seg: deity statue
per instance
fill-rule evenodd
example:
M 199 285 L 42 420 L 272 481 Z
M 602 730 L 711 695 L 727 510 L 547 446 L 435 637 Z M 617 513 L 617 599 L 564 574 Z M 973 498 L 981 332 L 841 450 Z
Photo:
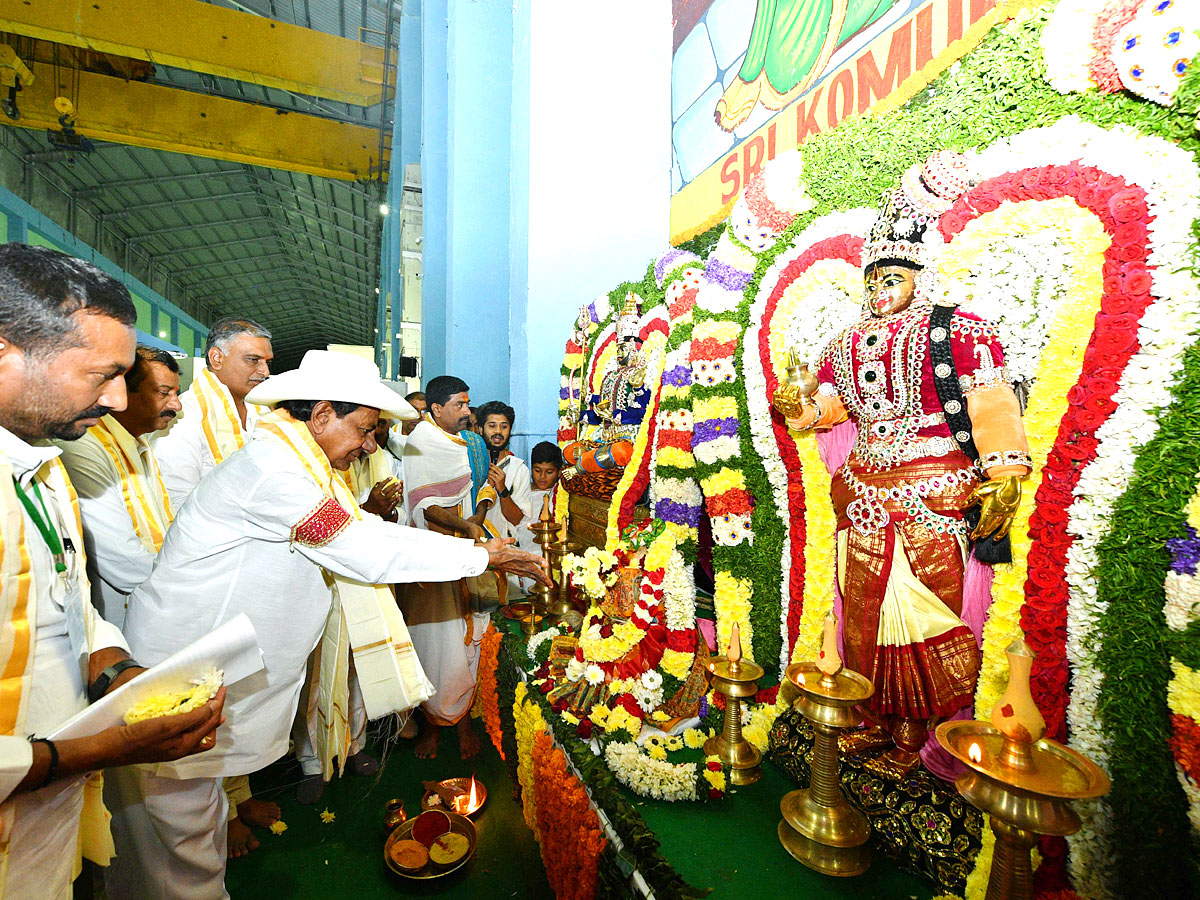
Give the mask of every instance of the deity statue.
M 887 195 L 863 251 L 865 289 L 863 319 L 834 337 L 817 361 L 816 386 L 786 383 L 773 400 L 793 430 L 827 430 L 849 419 L 858 429 L 850 455 L 833 475 L 831 491 L 837 518 L 837 578 L 843 602 L 845 663 L 872 680 L 876 691 L 864 710 L 872 727 L 845 738 L 848 752 L 894 743 L 889 752 L 864 764 L 878 774 L 899 778 L 914 767 L 931 726 L 972 704 L 981 656 L 975 637 L 962 619 L 963 583 L 968 553 L 985 563 L 1004 561 L 1009 528 L 1021 496 L 1021 481 L 1032 469 L 1019 403 L 1004 366 L 1004 352 L 994 325 L 974 315 L 930 301 L 937 220 L 972 184 L 963 156 L 943 151 L 905 173 L 900 187 Z
M 580 473 L 594 473 L 611 469 L 623 469 L 631 458 L 634 441 L 646 412 L 650 391 L 645 385 L 646 363 L 641 353 L 638 332 L 640 317 L 636 296 L 630 293 L 616 323 L 617 356 L 616 366 L 604 374 L 598 393 L 590 395 L 587 408 L 580 416 L 580 425 L 591 426 L 589 438 L 568 444 L 562 452 L 569 467 L 562 473 L 567 482 Z

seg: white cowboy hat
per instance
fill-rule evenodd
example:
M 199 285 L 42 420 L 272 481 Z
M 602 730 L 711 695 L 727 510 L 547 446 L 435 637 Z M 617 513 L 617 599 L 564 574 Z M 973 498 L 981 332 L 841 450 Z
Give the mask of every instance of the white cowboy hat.
M 321 350 L 308 350 L 302 360 L 299 368 L 271 376 L 253 388 L 245 397 L 248 402 L 272 407 L 285 400 L 319 400 L 348 402 L 379 409 L 382 416 L 402 420 L 416 420 L 420 414 L 401 396 L 382 381 L 375 365 L 368 359 L 344 352 Z

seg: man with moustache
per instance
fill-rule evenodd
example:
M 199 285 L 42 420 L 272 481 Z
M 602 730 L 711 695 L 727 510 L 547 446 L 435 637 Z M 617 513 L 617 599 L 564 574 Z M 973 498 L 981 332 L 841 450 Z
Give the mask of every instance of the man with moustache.
M 269 331 L 251 319 L 240 317 L 226 317 L 215 323 L 207 335 L 204 367 L 196 376 L 189 390 L 181 396 L 182 414 L 167 433 L 156 438 L 154 446 L 172 504 L 177 511 L 204 474 L 245 444 L 259 414 L 255 404 L 246 402 L 246 393 L 268 377 L 273 353 Z
M 79 550 L 83 547 L 78 507 L 57 447 L 45 444 L 48 439 L 76 440 L 104 416 L 127 406 L 124 373 L 134 360 L 136 312 L 127 288 L 89 263 L 46 248 L 12 243 L 0 246 L 0 537 L 5 551 L 0 557 L 0 655 L 6 674 L 0 696 L 0 820 L 5 828 L 0 850 L 0 895 L 7 900 L 69 900 L 81 853 L 98 862 L 107 862 L 112 848 L 99 795 L 86 775 L 107 768 L 171 760 L 213 747 L 225 692 L 191 713 L 108 728 L 87 738 L 52 740 L 45 738 L 90 703 L 141 673 L 119 629 L 96 614 Z
M 440 728 L 456 725 L 462 758 L 469 758 L 480 751 L 480 741 L 471 728 L 469 713 L 475 693 L 480 643 L 491 618 L 481 606 L 480 594 L 496 584 L 495 573 L 488 572 L 479 579 L 463 578 L 456 582 L 420 582 L 398 586 L 397 595 L 419 658 L 437 692 L 421 706 L 425 728 L 413 751 L 420 758 L 436 757 Z M 426 385 L 428 412 L 409 437 L 404 456 L 404 503 L 408 520 L 415 528 L 483 540 L 486 536 L 485 522 L 488 508 L 498 500 L 496 490 L 481 476 L 476 487 L 466 434 L 471 422 L 468 384 L 453 376 L 437 376 Z
M 254 772 L 285 755 L 310 654 L 321 640 L 323 661 L 341 658 L 333 647 L 345 639 L 353 650 L 366 708 L 374 718 L 406 710 L 433 690 L 421 672 L 388 584 L 418 579 L 433 582 L 481 574 L 489 566 L 548 581 L 542 562 L 498 539 L 481 544 L 391 524 L 362 511 L 342 476 L 358 458 L 375 450 L 374 428 L 381 413 L 400 418 L 416 415 L 406 402 L 380 382 L 374 363 L 350 354 L 311 349 L 296 370 L 271 377 L 248 397 L 273 409 L 261 417 L 248 445 L 206 477 L 178 513 L 152 574 L 131 597 L 127 628 L 131 644 L 146 661 L 158 662 L 241 612 L 254 624 L 265 662 L 265 672 L 229 687 L 229 722 L 211 755 L 166 766 L 121 772 L 116 781 L 121 800 L 112 807 L 119 854 L 107 887 L 113 900 L 218 900 L 225 897 L 225 801 L 218 785 L 220 777 Z M 346 761 L 352 736 L 347 721 L 330 722 L 314 742 L 321 762 Z M 318 689 L 340 699 L 328 708 L 345 712 L 349 687 L 345 670 L 327 672 L 322 664 Z M 342 625 L 331 635 L 329 620 Z
M 129 594 L 148 577 L 174 513 L 149 438 L 153 433 L 169 426 L 180 410 L 178 364 L 169 353 L 139 345 L 132 367 L 124 374 L 127 408 L 107 414 L 78 441 L 60 442 L 63 461 L 79 496 L 93 604 L 107 620 L 122 628 Z
M 189 390 L 181 396 L 182 412 L 167 432 L 154 438 L 153 446 L 173 510 L 177 513 L 204 475 L 246 444 L 261 410 L 245 399 L 250 390 L 267 379 L 273 354 L 270 332 L 255 321 L 242 317 L 226 317 L 217 321 L 206 336 L 205 367 L 198 372 Z M 231 819 L 228 830 L 228 852 L 231 857 L 240 857 L 260 847 L 250 828 L 270 826 L 281 817 L 279 805 L 253 797 L 247 776 L 228 779 L 226 785 Z

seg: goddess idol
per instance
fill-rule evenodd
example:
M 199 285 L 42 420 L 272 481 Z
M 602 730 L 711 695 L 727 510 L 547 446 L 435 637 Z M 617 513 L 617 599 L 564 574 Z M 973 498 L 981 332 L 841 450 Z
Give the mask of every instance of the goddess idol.
M 864 710 L 873 727 L 847 737 L 847 751 L 895 743 L 887 753 L 863 764 L 878 774 L 899 778 L 915 766 L 930 727 L 971 704 L 980 664 L 980 649 L 962 617 L 964 569 L 971 548 L 982 563 L 1003 560 L 1006 538 L 1031 462 L 1017 398 L 1005 369 L 1003 348 L 992 323 L 930 300 L 936 221 L 972 184 L 964 157 L 944 151 L 906 172 L 899 188 L 887 195 L 863 250 L 865 291 L 863 317 L 829 342 L 817 363 L 816 387 L 808 393 L 793 385 L 782 387 L 773 400 L 793 430 L 827 430 L 849 419 L 858 428 L 853 447 L 833 476 L 831 491 L 837 518 L 837 579 L 843 602 L 845 665 L 871 678 L 876 691 Z

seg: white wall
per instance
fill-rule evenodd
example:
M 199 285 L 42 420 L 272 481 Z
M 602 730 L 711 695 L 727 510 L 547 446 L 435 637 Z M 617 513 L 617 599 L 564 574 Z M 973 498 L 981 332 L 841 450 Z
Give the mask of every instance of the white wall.
M 569 0 L 514 0 L 513 192 L 513 250 L 510 323 L 513 403 L 519 413 L 513 450 L 523 455 L 539 440 L 552 440 L 556 430 L 559 374 L 564 345 L 579 306 L 627 279 L 639 280 L 651 260 L 668 248 L 670 192 L 671 13 L 669 0 L 616 0 L 596 5 Z M 527 183 L 528 204 L 518 202 Z

